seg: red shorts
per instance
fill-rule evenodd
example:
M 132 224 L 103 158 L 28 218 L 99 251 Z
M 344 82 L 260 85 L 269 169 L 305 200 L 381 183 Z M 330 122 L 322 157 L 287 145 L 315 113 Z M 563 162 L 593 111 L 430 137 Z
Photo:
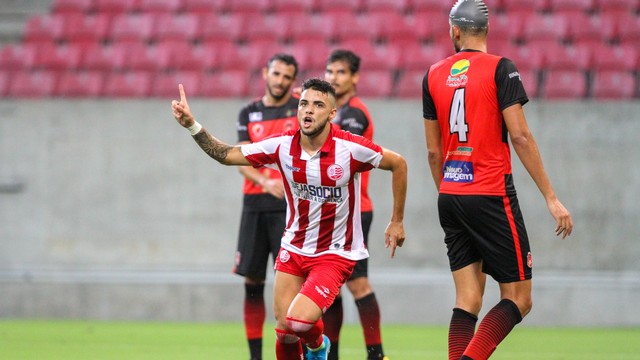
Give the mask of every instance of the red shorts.
M 322 309 L 323 313 L 327 310 L 339 293 L 341 287 L 352 274 L 356 261 L 350 260 L 341 256 L 333 254 L 322 255 L 317 257 L 309 257 L 301 255 L 282 249 L 281 249 L 275 264 L 275 270 L 305 278 L 305 281 L 300 292 L 311 299 Z

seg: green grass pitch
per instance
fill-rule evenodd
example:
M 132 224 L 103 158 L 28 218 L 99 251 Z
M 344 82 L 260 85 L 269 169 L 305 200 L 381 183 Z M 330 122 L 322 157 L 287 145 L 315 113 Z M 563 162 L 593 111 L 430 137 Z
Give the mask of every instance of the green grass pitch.
M 239 323 L 165 323 L 133 322 L 0 320 L 0 360 L 39 359 L 53 360 L 146 359 L 178 359 L 182 360 L 201 359 L 242 360 L 248 358 L 248 351 L 245 343 L 243 326 Z M 570 360 L 619 360 L 640 359 L 640 328 L 538 328 L 519 325 L 497 349 L 491 359 Z M 393 360 L 436 359 L 446 359 L 447 327 L 403 325 L 384 325 L 383 337 L 386 353 Z M 361 331 L 358 325 L 344 325 L 341 337 L 340 354 L 343 360 L 361 360 L 366 358 Z M 265 325 L 264 360 L 274 360 L 274 346 L 273 323 Z

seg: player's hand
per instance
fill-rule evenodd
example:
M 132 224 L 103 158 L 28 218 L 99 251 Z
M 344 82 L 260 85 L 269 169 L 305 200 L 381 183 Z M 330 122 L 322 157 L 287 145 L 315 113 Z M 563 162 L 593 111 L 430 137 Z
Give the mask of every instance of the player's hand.
M 195 120 L 190 110 L 189 106 L 187 102 L 186 96 L 183 85 L 179 84 L 180 101 L 174 100 L 172 102 L 172 109 L 173 115 L 177 122 L 183 127 L 188 128 L 194 124 Z
M 547 204 L 549 211 L 556 221 L 556 226 L 554 230 L 557 236 L 561 236 L 563 240 L 564 239 L 571 234 L 573 227 L 573 223 L 572 218 L 569 212 L 559 200 L 555 199 L 556 200 L 549 201 Z
M 264 191 L 279 199 L 284 199 L 284 188 L 283 183 L 281 179 L 272 179 L 270 178 L 266 180 L 260 185 L 262 186 Z
M 388 225 L 385 231 L 385 248 L 391 248 L 391 259 L 395 256 L 396 247 L 402 247 L 405 240 L 405 234 L 404 227 L 402 222 L 391 221 Z

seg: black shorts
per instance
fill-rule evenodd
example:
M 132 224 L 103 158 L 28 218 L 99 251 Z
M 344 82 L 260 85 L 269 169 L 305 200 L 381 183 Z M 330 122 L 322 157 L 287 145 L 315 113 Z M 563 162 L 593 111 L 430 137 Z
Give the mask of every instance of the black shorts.
M 530 247 L 525 226 L 516 195 L 503 196 L 455 195 L 439 194 L 438 205 L 440 223 L 445 233 L 445 242 L 451 271 L 455 271 L 480 260 L 482 261 L 483 271 L 493 277 L 496 281 L 504 283 L 531 279 L 531 271 L 532 265 Z
M 286 223 L 286 211 L 252 211 L 243 209 L 239 233 L 238 243 L 233 272 L 239 275 L 259 279 L 266 279 L 266 269 L 270 253 L 273 261 L 277 256 L 281 245 L 281 241 L 284 231 Z
M 351 276 L 347 281 L 355 279 L 361 277 L 368 277 L 368 257 L 357 261 Z M 362 212 L 361 215 L 362 226 L 364 241 L 365 246 L 368 248 L 368 236 L 369 232 L 372 222 L 373 216 L 373 212 Z

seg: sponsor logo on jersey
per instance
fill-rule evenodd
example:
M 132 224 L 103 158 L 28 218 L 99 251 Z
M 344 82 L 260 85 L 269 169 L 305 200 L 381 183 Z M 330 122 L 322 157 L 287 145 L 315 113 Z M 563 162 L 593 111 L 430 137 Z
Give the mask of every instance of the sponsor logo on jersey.
M 519 80 L 522 81 L 521 77 L 519 73 L 519 72 L 515 71 L 517 72 L 513 72 L 508 75 L 509 79 L 511 79 L 515 77 L 518 77 Z
M 532 268 L 532 253 L 530 252 L 528 252 L 527 257 L 527 266 L 530 268 Z
M 294 167 L 288 164 L 285 164 L 285 167 L 289 170 L 293 172 L 299 172 L 300 170 L 300 168 L 298 167 Z
M 280 251 L 279 258 L 279 259 L 281 263 L 285 263 L 290 259 L 290 255 L 288 251 L 283 249 Z
M 318 186 L 293 182 L 291 184 L 293 195 L 298 198 L 320 203 L 340 203 L 344 201 L 342 194 L 342 188 L 329 186 Z
M 443 181 L 448 182 L 465 183 L 469 183 L 473 182 L 474 176 L 473 163 L 469 162 L 459 161 L 448 161 L 444 164 L 443 171 Z
M 327 174 L 329 178 L 330 179 L 334 181 L 341 179 L 344 174 L 344 170 L 343 169 L 340 165 L 336 164 L 331 164 L 327 169 Z
M 453 155 L 464 156 L 471 156 L 473 149 L 474 148 L 470 147 L 459 146 L 455 151 L 451 151 L 447 152 L 448 157 L 449 156 Z
M 251 122 L 253 122 L 262 121 L 263 117 L 263 116 L 262 112 L 252 112 L 248 115 L 250 123 Z
M 330 293 L 330 290 L 324 286 L 320 285 L 316 285 L 315 288 L 315 289 L 318 293 L 319 294 L 326 299 Z
M 450 87 L 460 87 L 466 85 L 468 78 L 466 74 L 470 66 L 470 61 L 466 59 L 462 59 L 453 64 L 450 70 L 450 74 L 447 80 L 446 85 Z

